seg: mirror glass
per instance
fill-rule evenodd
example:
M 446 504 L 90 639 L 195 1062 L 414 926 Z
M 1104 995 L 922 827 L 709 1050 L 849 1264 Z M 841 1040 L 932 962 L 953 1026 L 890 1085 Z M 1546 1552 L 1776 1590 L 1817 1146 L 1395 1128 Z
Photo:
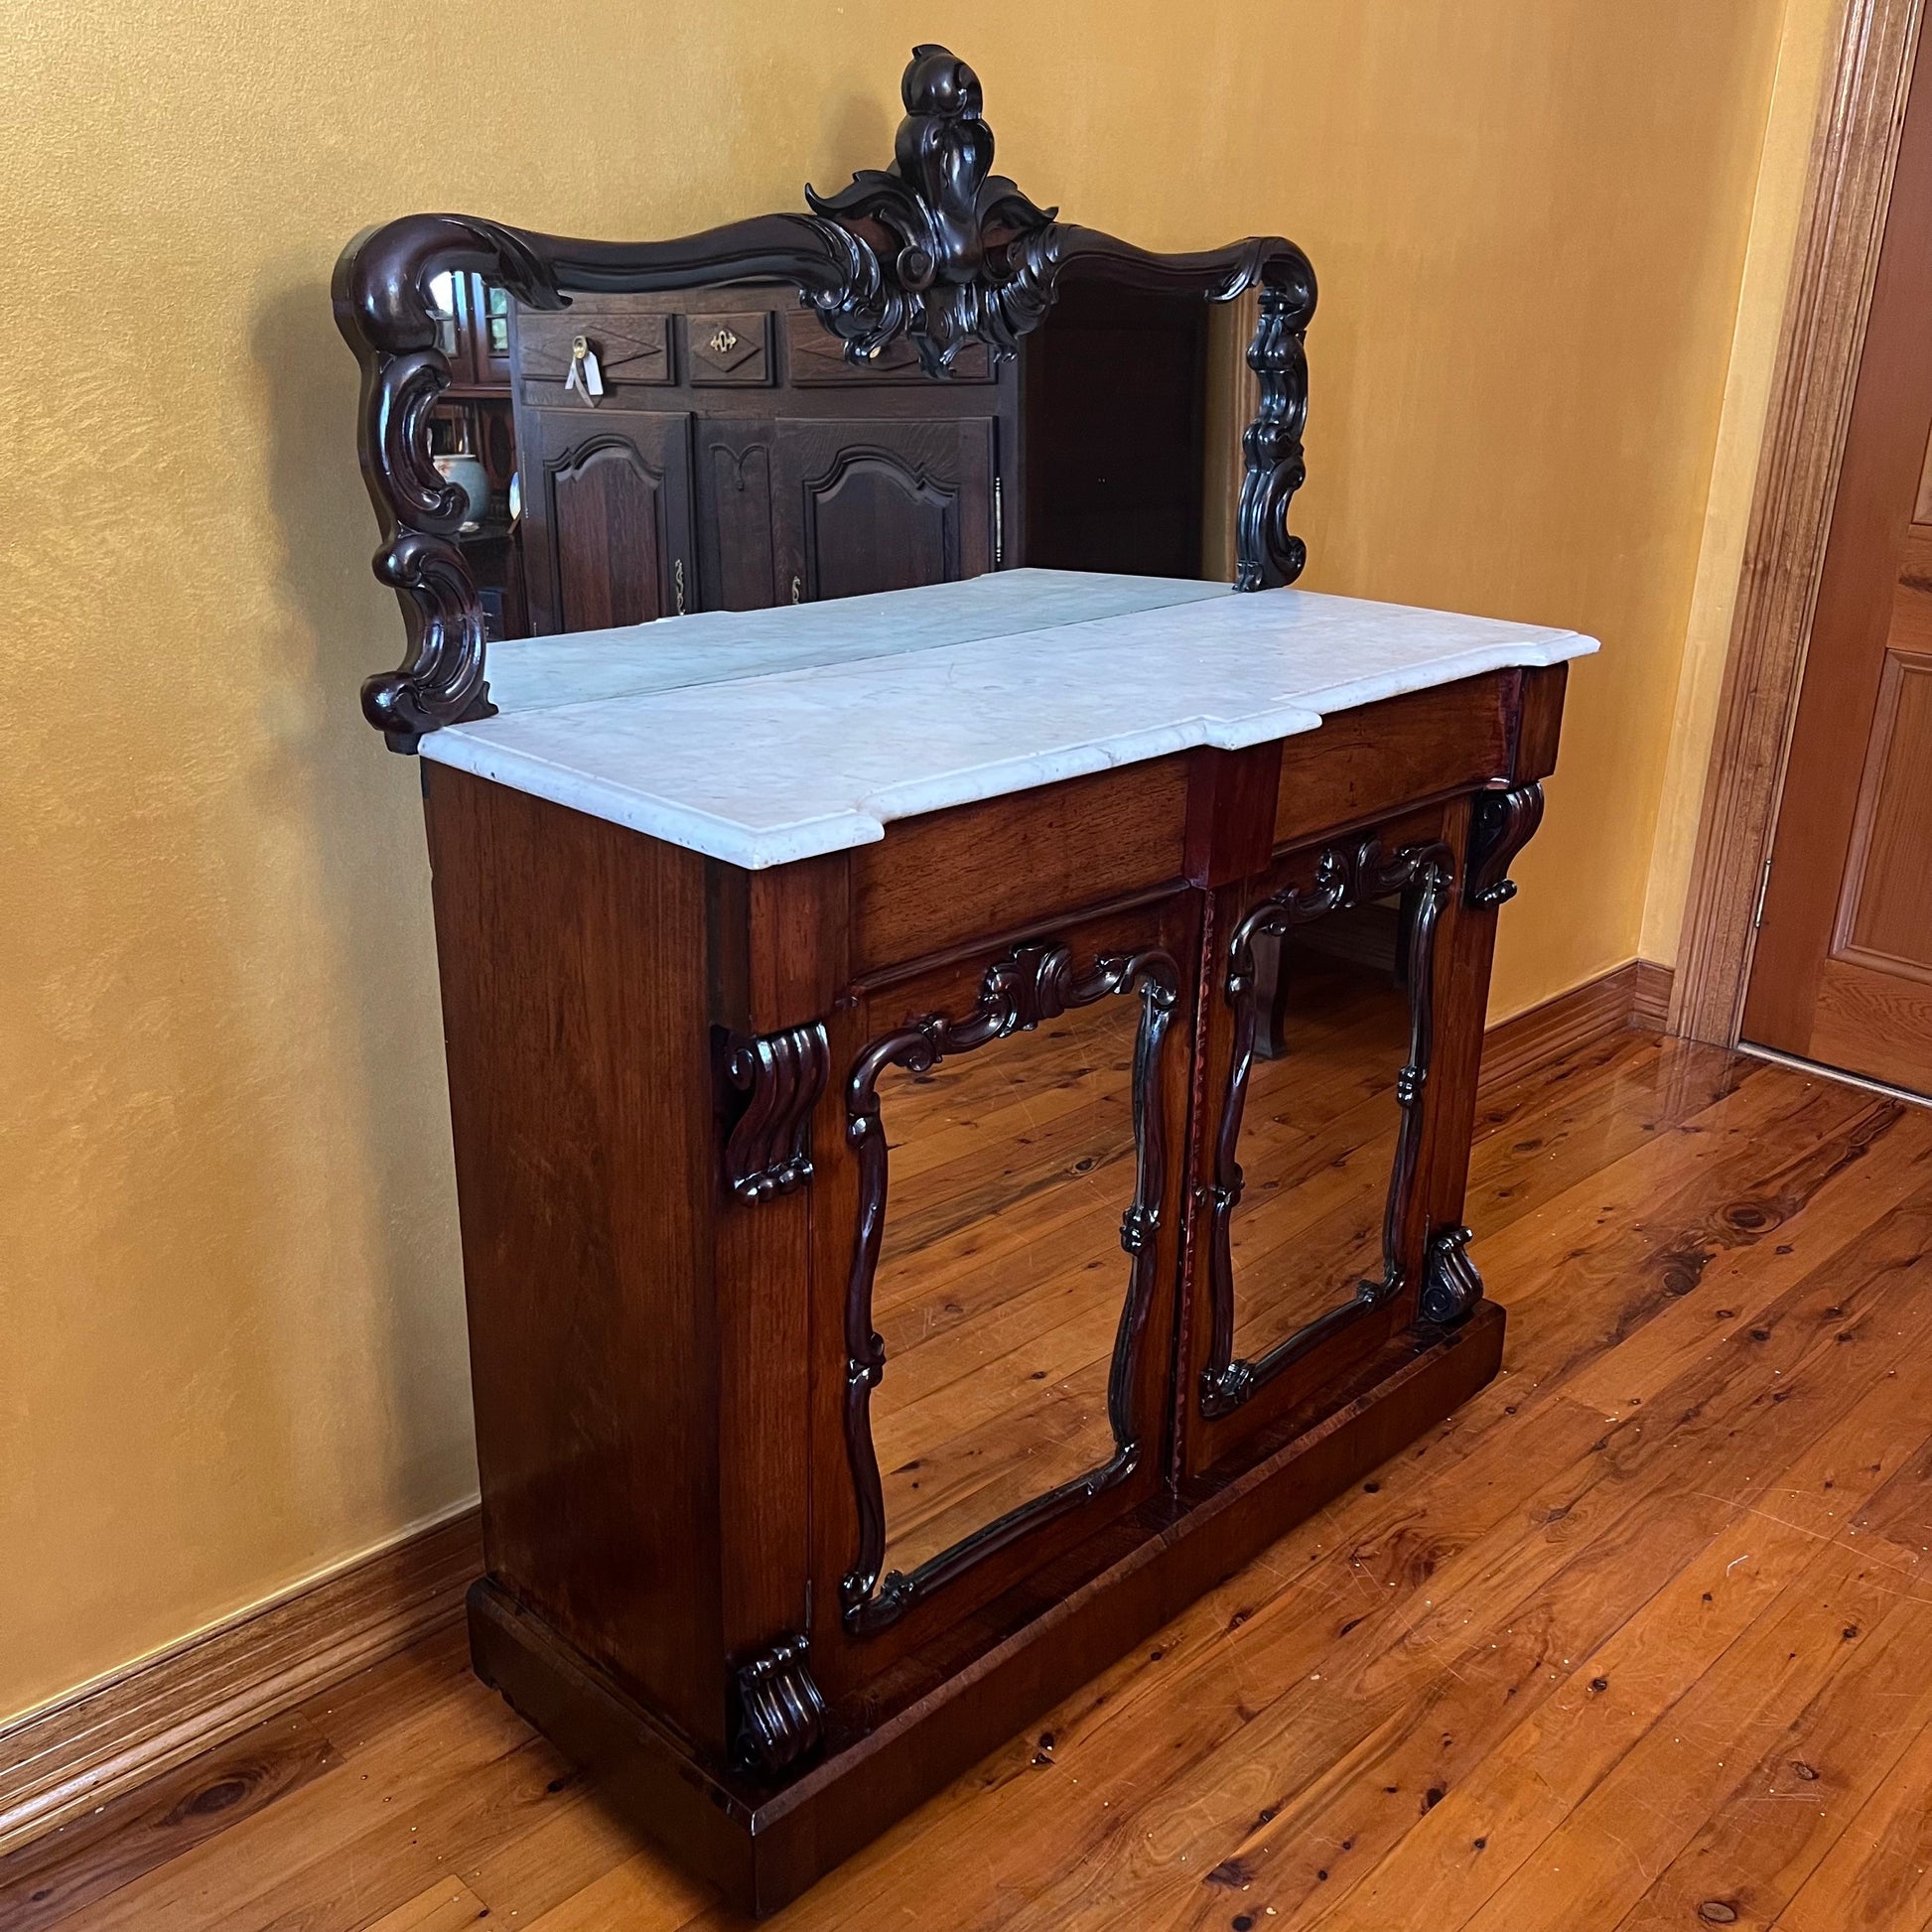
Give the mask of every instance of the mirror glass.
M 1361 1283 L 1383 1279 L 1383 1225 L 1402 1117 L 1395 1086 L 1409 1049 L 1409 994 L 1397 981 L 1401 899 L 1392 897 L 1325 916 L 1256 946 L 1257 1038 L 1237 1151 L 1244 1183 L 1230 1228 L 1234 1295 L 1234 1357 L 1253 1361 L 1330 1311 L 1354 1301 Z
M 871 1424 L 887 1506 L 884 1574 L 911 1571 L 1017 1508 L 1106 1463 L 1115 1449 L 1106 1401 L 1111 1357 L 1131 1272 L 1120 1229 L 1137 1184 L 1131 1079 L 1142 1002 L 1113 995 L 914 1074 L 892 1066 L 877 1083 L 890 1160 L 886 1220 L 874 1289 L 874 1324 L 886 1344 L 886 1368 L 871 1397 Z

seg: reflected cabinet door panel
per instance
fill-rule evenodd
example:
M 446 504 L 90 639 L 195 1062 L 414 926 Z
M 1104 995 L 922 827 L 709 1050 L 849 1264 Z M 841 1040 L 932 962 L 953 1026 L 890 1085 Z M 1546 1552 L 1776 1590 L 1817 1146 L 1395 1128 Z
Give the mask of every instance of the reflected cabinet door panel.
M 529 438 L 519 454 L 524 509 L 523 540 L 532 627 L 537 634 L 595 629 L 648 621 L 699 608 L 699 590 L 694 565 L 689 415 L 672 412 L 659 414 L 608 407 L 536 412 L 521 420 Z
M 1425 824 L 1419 837 L 1358 839 L 1334 845 L 1290 868 L 1290 882 L 1247 903 L 1231 927 L 1220 962 L 1226 1071 L 1213 1143 L 1201 1273 L 1212 1312 L 1196 1394 L 1199 1415 L 1210 1422 L 1235 1416 L 1280 1377 L 1298 1394 L 1294 1365 L 1314 1362 L 1324 1344 L 1378 1311 L 1410 1313 L 1418 1260 L 1409 1203 L 1418 1177 L 1434 1028 L 1437 933 L 1455 882 L 1450 851 Z
M 778 420 L 775 430 L 775 541 L 791 601 L 841 598 L 958 580 L 993 568 L 991 518 L 995 422 L 989 417 L 954 420 Z
M 1159 1460 L 1164 1405 L 1144 1399 L 1143 1344 L 1159 1293 L 1162 1201 L 1178 1149 L 1162 1088 L 1167 1056 L 1188 1046 L 1173 1037 L 1182 976 L 1173 954 L 1161 946 L 1100 954 L 1050 942 L 1018 948 L 987 967 L 971 1010 L 922 1013 L 871 1041 L 847 1085 L 848 1138 L 860 1165 L 860 1202 L 847 1304 L 849 1466 L 858 1507 L 858 1552 L 841 1589 L 845 1627 L 861 1635 L 893 1624 L 923 1596 L 985 1558 L 1115 1488 Z

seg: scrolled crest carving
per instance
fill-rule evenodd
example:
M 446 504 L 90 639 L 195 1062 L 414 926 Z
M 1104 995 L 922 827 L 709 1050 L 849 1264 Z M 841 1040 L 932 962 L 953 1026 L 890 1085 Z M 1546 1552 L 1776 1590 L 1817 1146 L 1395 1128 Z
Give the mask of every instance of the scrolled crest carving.
M 1245 477 L 1237 518 L 1237 588 L 1248 591 L 1292 582 L 1303 568 L 1305 545 L 1287 529 L 1289 503 L 1303 480 L 1307 377 L 1303 339 L 1316 304 L 1314 274 L 1304 253 L 1282 237 L 1256 237 L 1202 253 L 1159 254 L 1059 219 L 992 170 L 995 145 L 975 71 L 943 46 L 916 47 L 900 84 L 904 108 L 891 169 L 865 171 L 832 196 L 805 191 L 810 212 L 775 212 L 659 243 L 619 244 L 562 238 L 454 214 L 411 214 L 357 236 L 338 263 L 333 294 L 338 324 L 363 367 L 360 461 L 382 533 L 374 573 L 401 598 L 409 646 L 401 666 L 364 682 L 362 709 L 397 751 L 410 751 L 429 730 L 489 715 L 482 600 L 459 541 L 464 495 L 430 462 L 429 411 L 451 380 L 428 291 L 442 271 L 480 272 L 528 308 L 564 309 L 573 295 L 666 292 L 760 281 L 790 282 L 856 361 L 905 336 L 929 373 L 944 373 L 969 342 L 1007 357 L 1048 313 L 1063 272 L 1225 301 L 1259 284 L 1260 319 L 1248 358 L 1260 384 L 1260 407 L 1244 438 Z
M 967 343 L 986 341 L 997 354 L 1010 353 L 1046 311 L 1057 266 L 1049 256 L 1019 246 L 1051 227 L 1057 209 L 1039 209 L 1010 179 L 991 174 L 995 137 L 982 116 L 982 88 L 974 69 L 941 46 L 916 47 L 900 86 L 906 113 L 897 133 L 893 171 L 860 171 L 846 190 L 825 198 L 806 188 L 810 207 L 851 234 L 876 225 L 892 242 L 872 290 L 841 304 L 817 304 L 859 356 L 902 331 L 912 338 L 929 372 L 943 371 Z

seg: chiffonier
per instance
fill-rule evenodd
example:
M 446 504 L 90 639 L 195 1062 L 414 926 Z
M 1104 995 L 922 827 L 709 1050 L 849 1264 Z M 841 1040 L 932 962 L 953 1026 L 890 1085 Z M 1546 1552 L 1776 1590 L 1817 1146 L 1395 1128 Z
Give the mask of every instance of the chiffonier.
M 769 1911 L 1456 1406 L 1497 1371 L 1505 1319 L 1472 1266 L 1463 1197 L 1495 923 L 1554 764 L 1568 661 L 1595 647 L 1576 633 L 1294 590 L 1311 269 L 1284 240 L 1160 256 L 1056 220 L 996 175 L 972 69 L 925 47 L 908 67 L 895 165 L 793 213 L 638 246 L 559 240 L 457 216 L 413 216 L 358 238 L 338 271 L 337 313 L 364 367 L 362 460 L 383 531 L 375 570 L 402 595 L 409 654 L 363 688 L 368 719 L 423 763 L 488 1566 L 469 1599 L 475 1665 L 644 1827 L 747 1910 Z M 1217 301 L 1259 289 L 1233 584 L 1114 569 L 993 568 L 991 550 L 844 599 L 772 571 L 769 532 L 835 506 L 850 555 L 951 485 L 842 421 L 854 454 L 834 485 L 782 456 L 783 405 L 731 419 L 776 480 L 739 607 L 486 645 L 452 493 L 428 460 L 426 417 L 446 378 L 424 290 L 451 269 L 508 286 L 526 345 L 622 296 L 675 359 L 692 314 L 771 354 L 808 324 L 808 355 L 998 372 L 1072 283 Z M 1077 474 L 1080 452 L 1022 444 L 1038 473 Z M 593 517 L 567 572 L 595 585 L 600 523 Z M 653 459 L 696 491 L 685 430 Z

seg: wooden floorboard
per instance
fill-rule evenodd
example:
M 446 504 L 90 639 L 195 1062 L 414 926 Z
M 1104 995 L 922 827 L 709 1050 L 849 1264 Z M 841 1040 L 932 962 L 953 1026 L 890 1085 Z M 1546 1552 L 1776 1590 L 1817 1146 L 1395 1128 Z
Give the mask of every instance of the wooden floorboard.
M 1511 1316 L 1505 1372 L 1473 1402 L 901 1824 L 772 1922 L 801 1932 L 860 1923 L 1069 1932 L 1106 1928 L 1648 1932 L 1725 1923 L 1797 1932 L 1925 1932 L 1932 1901 L 1932 1113 L 1768 1064 L 1630 1032 L 1587 1039 L 1552 1068 L 1484 1089 L 1468 1204 L 1478 1264 Z M 0 1863 L 0 1927 L 163 1931 L 446 1932 L 481 1921 L 552 1932 L 694 1932 L 738 1923 L 607 1814 L 552 1750 L 468 1675 L 458 1638 L 444 1632 Z

